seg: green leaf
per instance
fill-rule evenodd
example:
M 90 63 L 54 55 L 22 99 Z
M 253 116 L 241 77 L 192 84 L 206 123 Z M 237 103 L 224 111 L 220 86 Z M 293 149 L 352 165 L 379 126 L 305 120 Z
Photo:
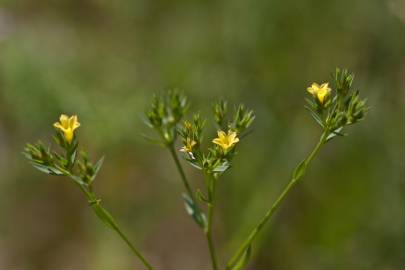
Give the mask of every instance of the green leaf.
M 303 160 L 295 169 L 293 173 L 293 178 L 296 180 L 300 179 L 305 173 L 306 171 L 307 166 L 306 161 L 307 160 Z
M 94 212 L 97 216 L 104 224 L 110 228 L 115 230 L 115 222 L 113 218 L 110 213 L 101 206 L 99 200 L 92 202 L 90 202 L 90 204 Z
M 67 174 L 61 170 L 58 169 L 54 167 L 40 164 L 36 163 L 32 163 L 32 166 L 40 171 L 50 175 L 63 176 Z
M 148 118 L 149 117 L 143 116 L 141 118 L 142 122 L 144 122 L 144 124 L 150 128 L 152 128 L 153 130 L 154 126 Z
M 347 136 L 347 134 L 345 133 L 340 132 L 343 130 L 343 127 L 341 127 L 331 132 L 331 134 L 329 134 L 326 140 L 327 142 L 334 138 L 334 137 L 339 136 Z
M 70 145 L 67 151 L 68 158 L 70 166 L 74 166 L 72 165 L 76 162 L 77 154 L 78 143 L 76 137 L 75 139 L 72 144 L 73 145 Z
M 94 169 L 94 173 L 92 177 L 91 178 L 90 182 L 93 182 L 97 176 L 104 162 L 105 158 L 104 156 L 95 164 Z
M 310 114 L 315 121 L 322 127 L 324 127 L 324 126 L 323 122 L 318 114 L 311 108 L 307 106 L 304 107 L 310 112 Z
M 215 167 L 214 167 L 212 171 L 218 173 L 222 173 L 226 171 L 226 170 L 230 168 L 231 164 L 227 161 L 224 161 L 224 162 L 220 164 Z
M 198 189 L 196 192 L 196 197 L 202 202 L 209 203 L 209 201 L 207 197 L 206 198 L 206 194 L 205 196 L 202 191 Z
M 250 245 L 249 245 L 244 252 L 232 265 L 228 265 L 226 269 L 227 270 L 241 270 L 245 268 L 249 262 L 249 261 L 251 257 L 252 250 L 252 246 Z
M 198 165 L 196 160 L 186 158 L 186 161 L 193 167 L 199 170 L 202 170 L 203 169 L 199 164 Z
M 45 173 L 48 174 L 52 175 L 52 171 L 50 167 L 48 166 L 37 164 L 33 163 L 32 166 L 40 171 Z
M 183 194 L 183 198 L 185 202 L 186 211 L 200 227 L 204 229 L 206 226 L 206 219 L 204 213 L 201 212 L 198 208 L 194 201 L 191 199 L 189 195 L 185 194 Z
M 81 177 L 74 175 L 69 175 L 70 178 L 78 184 L 82 186 L 86 186 L 86 184 L 81 178 Z
M 305 98 L 305 100 L 311 108 L 316 108 L 316 103 L 312 100 L 308 98 Z

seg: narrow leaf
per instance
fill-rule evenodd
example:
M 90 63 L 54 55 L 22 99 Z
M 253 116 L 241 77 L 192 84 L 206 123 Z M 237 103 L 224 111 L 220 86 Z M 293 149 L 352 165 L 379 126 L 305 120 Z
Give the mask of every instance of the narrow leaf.
M 94 201 L 96 202 L 92 203 L 91 204 L 92 209 L 99 219 L 107 226 L 112 229 L 116 229 L 114 227 L 115 222 L 113 218 L 109 212 L 102 207 L 99 203 L 99 201 Z
M 198 189 L 196 193 L 196 197 L 202 202 L 209 203 L 209 201 L 207 197 L 206 198 L 206 194 L 205 196 L 202 191 Z
M 307 166 L 306 161 L 307 160 L 303 160 L 295 169 L 293 173 L 293 178 L 297 180 L 299 179 L 305 174 Z
M 230 163 L 227 161 L 226 161 L 222 163 L 217 166 L 213 169 L 213 172 L 217 172 L 222 173 L 226 171 L 226 170 L 230 168 Z
M 331 134 L 329 134 L 326 140 L 327 142 L 334 138 L 334 137 L 339 136 L 347 136 L 347 134 L 345 133 L 340 132 L 343 130 L 343 127 L 341 127 L 331 132 Z
M 86 186 L 86 183 L 84 182 L 83 181 L 79 176 L 73 175 L 69 175 L 70 178 L 78 184 L 82 186 Z
M 94 173 L 90 181 L 93 182 L 97 176 L 104 162 L 105 158 L 104 156 L 95 164 L 94 168 L 94 170 L 95 168 Z
M 62 176 L 66 175 L 66 173 L 62 171 L 57 168 L 50 166 L 40 164 L 32 162 L 32 166 L 40 171 L 50 175 Z
M 231 265 L 227 266 L 226 270 L 241 270 L 245 268 L 249 262 L 249 261 L 251 257 L 252 250 L 252 246 L 250 245 L 249 245 L 244 252 L 240 258 Z
M 307 106 L 304 107 L 309 111 L 310 114 L 317 123 L 322 127 L 324 127 L 324 126 L 323 122 L 318 114 L 311 108 Z
M 206 226 L 206 220 L 205 216 L 197 207 L 195 203 L 187 194 L 183 194 L 183 198 L 185 202 L 186 211 L 201 228 L 205 228 Z

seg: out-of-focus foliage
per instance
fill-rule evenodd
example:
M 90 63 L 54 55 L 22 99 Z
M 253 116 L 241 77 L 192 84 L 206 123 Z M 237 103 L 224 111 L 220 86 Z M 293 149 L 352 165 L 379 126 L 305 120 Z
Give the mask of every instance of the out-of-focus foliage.
M 133 269 L 137 264 L 125 246 L 92 216 L 79 192 L 66 181 L 44 176 L 27 165 L 21 153 L 24 143 L 39 138 L 47 141 L 54 122 L 61 113 L 79 114 L 83 128 L 78 133 L 81 143 L 96 154 L 106 153 L 106 162 L 99 174 L 97 191 L 123 227 L 160 270 L 209 269 L 209 260 L 204 239 L 183 211 L 182 185 L 168 153 L 146 142 L 140 134 L 147 132 L 141 119 L 153 93 L 169 88 L 179 88 L 189 96 L 193 111 L 211 112 L 211 101 L 224 97 L 233 103 L 242 102 L 256 111 L 255 131 L 245 140 L 233 162 L 233 170 L 218 182 L 218 207 L 215 229 L 222 257 L 227 257 L 269 206 L 286 181 L 292 168 L 311 148 L 318 138 L 320 130 L 305 111 L 303 99 L 307 87 L 314 81 L 332 81 L 329 72 L 336 66 L 347 67 L 356 74 L 355 89 L 361 89 L 371 107 L 367 120 L 351 132 L 351 136 L 327 145 L 262 237 L 253 254 L 253 269 L 354 269 L 401 269 L 405 263 L 404 164 L 405 142 L 405 6 L 401 0 L 284 1 L 278 0 L 169 1 L 91 0 L 63 0 L 23 1 L 3 0 L 0 5 L 0 214 L 0 268 L 9 270 L 86 269 L 92 270 Z M 194 170 L 188 170 L 194 185 L 201 185 L 202 180 Z

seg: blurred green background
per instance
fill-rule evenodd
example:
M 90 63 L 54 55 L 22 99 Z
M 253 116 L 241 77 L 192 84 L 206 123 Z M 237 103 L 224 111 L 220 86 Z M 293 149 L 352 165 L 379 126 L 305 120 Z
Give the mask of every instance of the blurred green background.
M 403 269 L 405 262 L 405 124 L 405 2 L 401 0 L 343 0 L 339 1 L 227 0 L 220 1 L 198 0 L 20 0 L 2 0 L 0 4 L 0 270 L 142 269 L 125 245 L 93 216 L 79 190 L 66 179 L 49 177 L 33 169 L 20 155 L 26 141 L 50 141 L 54 123 L 61 113 L 78 114 L 82 126 L 78 132 L 82 144 L 97 158 L 105 153 L 106 162 L 96 183 L 97 191 L 123 228 L 160 270 L 205 270 L 210 268 L 205 239 L 184 212 L 181 196 L 182 186 L 168 151 L 145 142 L 141 134 L 150 132 L 141 119 L 154 93 L 174 87 L 182 90 L 190 97 L 193 111 L 200 111 L 209 117 L 211 102 L 222 96 L 235 103 L 243 102 L 258 113 L 253 134 L 241 144 L 232 172 L 221 179 L 215 229 L 222 264 L 269 206 L 286 183 L 292 169 L 310 151 L 321 131 L 303 108 L 306 87 L 311 83 L 327 81 L 336 66 L 350 68 L 356 75 L 355 85 L 369 100 L 371 110 L 366 121 L 349 130 L 350 136 L 327 145 L 312 165 L 304 180 L 292 193 L 254 247 L 254 257 L 250 269 L 265 270 L 343 269 L 348 270 L 376 269 L 383 270 Z M 202 181 L 197 171 L 186 168 L 195 185 Z

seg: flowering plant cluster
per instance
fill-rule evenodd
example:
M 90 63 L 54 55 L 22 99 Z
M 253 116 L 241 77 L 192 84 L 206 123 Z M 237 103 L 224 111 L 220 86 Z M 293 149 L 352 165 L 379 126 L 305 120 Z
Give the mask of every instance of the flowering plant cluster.
M 179 127 L 178 132 L 182 139 L 183 146 L 180 151 L 186 154 L 185 157 L 188 162 L 195 167 L 204 171 L 209 174 L 225 172 L 230 166 L 230 162 L 235 154 L 235 148 L 240 139 L 253 122 L 255 117 L 253 111 L 247 111 L 243 105 L 239 105 L 230 121 L 226 123 L 226 119 L 228 106 L 226 101 L 220 101 L 214 105 L 214 116 L 217 127 L 217 137 L 212 140 L 212 144 L 208 149 L 208 153 L 203 153 L 201 147 L 203 139 L 202 131 L 205 125 L 206 121 L 201 119 L 199 114 L 195 114 L 192 121 L 186 121 Z
M 232 160 L 236 153 L 236 146 L 247 132 L 255 118 L 253 111 L 246 109 L 244 105 L 238 105 L 230 118 L 228 114 L 228 103 L 225 101 L 220 101 L 213 105 L 214 117 L 217 128 L 217 137 L 212 139 L 206 151 L 203 150 L 203 132 L 206 121 L 202 119 L 199 114 L 194 114 L 191 121 L 186 120 L 180 125 L 180 118 L 177 118 L 175 124 L 171 126 L 171 139 L 180 136 L 183 145 L 179 150 L 187 162 L 195 168 L 199 169 L 204 174 L 206 191 L 193 190 L 186 175 L 175 150 L 174 141 L 170 141 L 170 143 L 165 143 L 165 135 L 161 136 L 162 142 L 170 151 L 179 171 L 179 172 L 188 193 L 183 194 L 187 212 L 203 230 L 206 236 L 212 261 L 213 269 L 218 269 L 218 264 L 212 234 L 213 215 L 215 202 L 216 188 L 217 182 L 221 175 L 231 167 Z M 162 111 L 170 112 L 177 111 L 185 111 L 176 107 L 183 103 L 174 103 L 174 106 L 167 102 L 158 102 L 162 105 Z M 150 126 L 157 130 L 158 134 L 165 134 L 166 126 L 152 124 L 162 122 L 148 116 Z M 187 100 L 181 94 L 175 93 L 170 93 L 168 98 L 166 97 L 155 98 L 155 100 L 172 100 L 175 96 L 174 100 Z M 146 116 L 157 115 L 154 113 L 156 106 L 152 105 L 152 109 L 147 114 Z M 200 203 L 205 204 L 207 209 L 206 214 L 201 210 Z M 183 108 L 187 107 L 185 102 Z
M 228 109 L 228 102 L 221 100 L 213 105 L 213 119 L 217 130 L 208 141 L 204 140 L 204 132 L 207 121 L 198 114 L 194 114 L 190 120 L 183 120 L 190 106 L 187 97 L 174 91 L 170 91 L 166 95 L 154 97 L 151 107 L 146 113 L 146 124 L 158 134 L 158 139 L 148 139 L 166 148 L 171 154 L 185 188 L 183 196 L 187 212 L 201 229 L 206 237 L 212 265 L 212 269 L 238 270 L 245 269 L 249 262 L 254 240 L 284 200 L 291 189 L 304 176 L 308 166 L 323 146 L 337 136 L 345 136 L 344 128 L 360 121 L 367 115 L 366 100 L 360 99 L 359 92 L 352 89 L 354 76 L 346 70 L 337 69 L 333 75 L 334 83 L 334 90 L 326 83 L 319 84 L 314 83 L 306 89 L 310 96 L 307 100 L 307 108 L 312 116 L 322 129 L 322 133 L 318 142 L 308 156 L 293 170 L 290 180 L 274 202 L 222 268 L 218 259 L 213 239 L 213 215 L 216 203 L 216 189 L 219 179 L 224 173 L 232 168 L 232 162 L 237 153 L 237 147 L 251 131 L 251 126 L 255 119 L 255 113 L 243 105 L 236 106 L 231 113 Z M 85 151 L 78 152 L 79 141 L 75 131 L 81 126 L 76 116 L 61 115 L 59 121 L 54 124 L 55 132 L 54 139 L 61 151 L 56 151 L 40 142 L 26 145 L 24 155 L 34 167 L 43 172 L 51 175 L 68 177 L 78 186 L 85 196 L 91 208 L 100 220 L 120 236 L 148 270 L 155 270 L 152 265 L 123 233 L 110 213 L 101 205 L 101 201 L 93 191 L 93 183 L 103 163 L 103 158 L 94 164 L 90 162 Z M 179 153 L 188 164 L 200 171 L 204 177 L 205 190 L 195 189 L 189 180 L 180 161 Z
M 129 240 L 119 227 L 112 216 L 101 204 L 101 199 L 99 199 L 93 190 L 93 184 L 105 158 L 101 158 L 97 163 L 93 164 L 89 159 L 85 151 L 81 151 L 78 156 L 78 139 L 76 135 L 75 130 L 79 128 L 80 124 L 76 115 L 69 117 L 66 115 L 62 114 L 58 122 L 54 123 L 55 133 L 54 140 L 61 149 L 59 152 L 54 150 L 49 146 L 45 146 L 41 141 L 35 144 L 27 144 L 23 153 L 32 166 L 45 173 L 51 175 L 69 177 L 80 189 L 88 201 L 89 205 L 99 219 L 107 226 L 118 234 L 145 266 L 149 270 L 153 269 L 150 264 Z
M 354 124 L 358 122 L 364 118 L 368 110 L 366 106 L 366 100 L 362 100 L 359 95 L 359 91 L 354 91 L 352 87 L 354 75 L 345 70 L 337 68 L 333 76 L 335 83 L 335 92 L 329 87 L 329 83 L 324 83 L 320 85 L 314 83 L 306 90 L 312 95 L 312 99 L 307 99 L 307 108 L 312 116 L 320 126 L 330 134 L 327 140 L 329 140 L 336 136 L 344 136 L 343 129 L 346 126 Z

